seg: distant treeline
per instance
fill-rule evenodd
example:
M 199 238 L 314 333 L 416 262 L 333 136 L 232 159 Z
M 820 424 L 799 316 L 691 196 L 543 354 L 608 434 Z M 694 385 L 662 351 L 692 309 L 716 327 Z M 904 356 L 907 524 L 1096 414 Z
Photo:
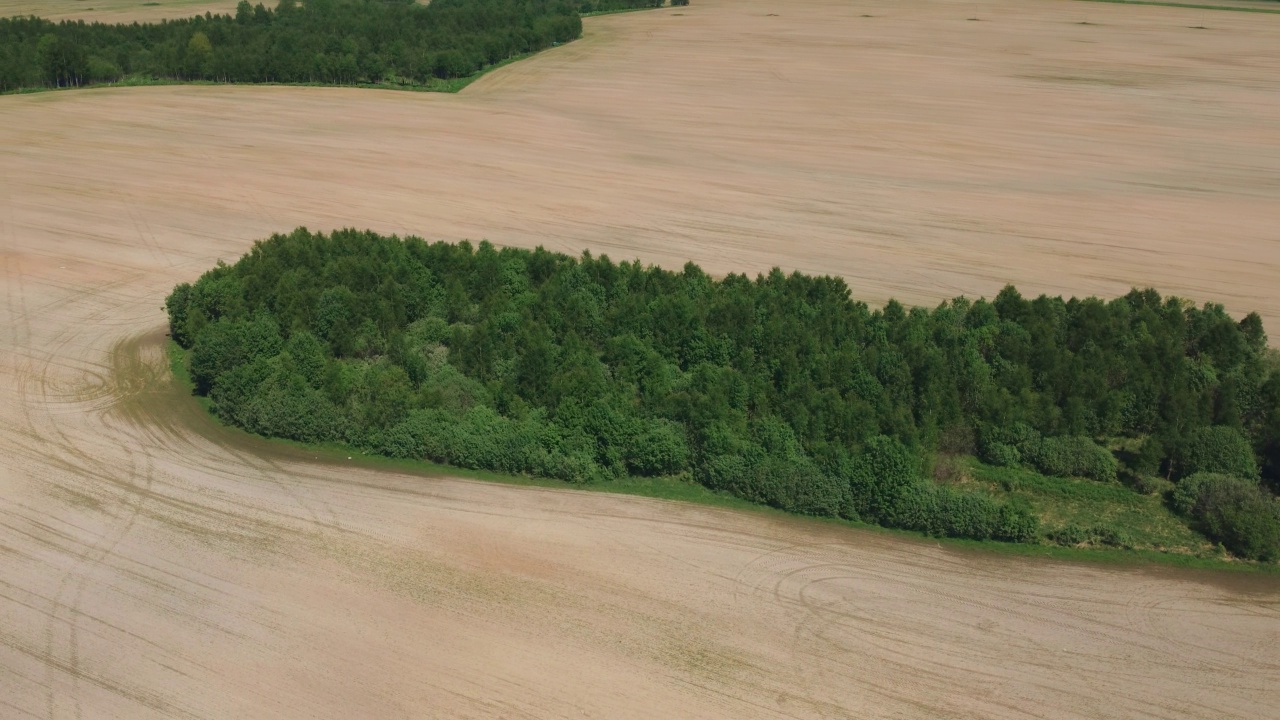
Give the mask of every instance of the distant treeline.
M 295 83 L 424 85 L 434 80 L 465 77 L 495 63 L 581 37 L 581 7 L 609 9 L 652 5 L 651 0 L 434 0 L 426 6 L 409 0 L 281 0 L 274 9 L 241 1 L 234 15 L 206 15 L 151 24 L 108 24 L 65 21 L 57 23 L 32 17 L 0 19 L 0 92 L 25 88 L 62 87 L 115 82 L 127 77 L 156 80 Z
M 1195 525 L 1242 556 L 1273 559 L 1280 548 L 1279 507 L 1260 479 L 1275 484 L 1280 467 L 1280 370 L 1256 313 L 1236 322 L 1218 304 L 1200 307 L 1144 289 L 1114 300 L 1023 297 L 1009 286 L 992 301 L 959 298 L 929 310 L 890 302 L 878 311 L 853 300 L 843 279 L 774 272 L 753 279 L 737 274 L 716 281 L 692 264 L 677 272 L 607 258 L 384 237 L 355 230 L 316 235 L 302 229 L 258 244 L 236 264 L 214 268 L 193 285 L 180 284 L 167 301 L 172 336 L 189 354 L 192 379 L 225 421 L 257 433 L 305 441 L 342 441 L 379 454 L 582 482 L 621 477 L 682 475 L 707 487 L 795 512 L 857 519 L 941 535 L 1021 541 L 1038 540 L 1037 519 L 1027 509 L 926 479 L 937 454 L 976 454 L 988 462 L 1107 482 L 1156 475 L 1179 482 L 1176 506 Z

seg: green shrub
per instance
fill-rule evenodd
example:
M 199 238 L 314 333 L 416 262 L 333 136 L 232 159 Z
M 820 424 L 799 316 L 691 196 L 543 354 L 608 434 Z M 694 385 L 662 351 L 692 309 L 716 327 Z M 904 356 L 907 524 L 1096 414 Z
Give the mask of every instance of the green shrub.
M 1101 481 L 1113 481 L 1117 478 L 1118 463 L 1110 452 L 1086 437 L 1045 437 L 1022 449 L 1024 458 L 1045 475 L 1060 477 L 1083 477 Z
M 881 521 L 883 525 L 924 532 L 932 535 L 981 540 L 997 540 L 1011 542 L 1031 542 L 1038 536 L 1040 522 L 1028 507 L 1008 503 L 1002 504 L 987 495 L 937 486 L 925 480 L 918 479 L 899 486 Z
M 629 436 L 622 453 L 628 470 L 632 473 L 643 476 L 658 476 L 678 473 L 688 465 L 689 449 L 684 427 L 672 421 L 658 419 L 654 420 L 636 420 L 635 431 Z
M 921 477 L 919 458 L 896 438 L 880 435 L 868 442 L 862 453 L 844 468 L 846 474 L 843 480 L 848 483 L 853 511 L 862 519 L 881 522 L 899 527 L 913 527 L 899 524 L 890 517 L 905 517 L 903 508 L 919 506 L 924 501 L 916 497 L 917 484 Z M 911 510 L 908 514 L 915 516 L 921 511 Z
M 941 517 L 937 486 L 923 479 L 911 476 L 903 482 L 885 489 L 889 493 L 887 500 L 877 510 L 879 523 L 886 526 L 918 531 L 937 535 L 944 534 L 945 523 Z
M 836 516 L 848 505 L 848 489 L 846 485 L 822 473 L 809 458 L 802 456 L 782 456 L 770 455 L 757 445 L 747 444 L 734 453 L 709 456 L 695 470 L 695 479 L 710 488 L 724 490 L 744 499 L 794 512 L 813 515 Z
M 327 442 L 345 439 L 347 427 L 341 415 L 323 394 L 301 382 L 296 377 L 263 389 L 246 403 L 239 413 L 240 422 L 246 429 L 264 436 L 285 438 L 305 442 Z
M 1175 467 L 1177 477 L 1186 477 L 1201 472 L 1222 473 L 1244 478 L 1258 478 L 1258 469 L 1253 451 L 1248 441 L 1238 430 L 1225 426 L 1205 426 L 1194 431 L 1175 449 Z
M 191 376 L 198 392 L 209 393 L 217 379 L 238 367 L 264 357 L 273 357 L 279 353 L 283 345 L 276 322 L 268 317 L 260 317 L 250 321 L 222 321 L 206 326 L 195 340 L 190 363 Z
M 1176 510 L 1194 518 L 1208 537 L 1219 542 L 1235 555 L 1248 559 L 1269 561 L 1280 559 L 1280 506 L 1271 494 L 1259 486 L 1257 482 L 1219 473 L 1198 473 L 1180 480 L 1173 494 L 1172 503 Z
M 1004 426 L 998 426 L 984 423 L 978 427 L 976 442 L 979 458 L 988 464 L 1004 467 L 1018 467 L 1024 460 L 1021 448 L 1032 446 L 1040 441 L 1040 433 L 1024 423 L 1019 422 Z
M 1016 467 L 1020 465 L 1022 460 L 1021 454 L 1016 447 L 1001 442 L 993 442 L 984 446 L 984 451 L 981 456 L 982 460 L 992 465 L 1004 467 Z
M 990 497 L 973 493 L 959 493 L 946 488 L 939 488 L 935 493 L 938 498 L 938 531 L 948 536 L 978 539 L 990 539 L 996 534 L 1000 521 L 1000 505 Z
M 993 539 L 1009 542 L 1016 542 L 1020 543 L 1031 542 L 1039 535 L 1040 520 L 1029 507 L 1012 503 L 1007 503 L 1000 508 L 996 529 L 993 535 Z

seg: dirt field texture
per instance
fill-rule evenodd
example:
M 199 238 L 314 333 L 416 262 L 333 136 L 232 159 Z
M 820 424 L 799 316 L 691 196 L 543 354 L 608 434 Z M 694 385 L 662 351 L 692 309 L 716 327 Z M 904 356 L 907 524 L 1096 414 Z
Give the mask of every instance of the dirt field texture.
M 1275 576 L 1103 568 L 982 555 L 835 526 L 627 497 L 420 477 L 332 462 L 220 430 L 169 382 L 160 305 L 168 291 L 273 230 L 349 226 L 633 257 L 675 265 L 691 258 L 718 272 L 782 267 L 846 275 L 859 297 L 930 301 L 962 292 L 991 294 L 1010 279 L 1031 291 L 1116 293 L 1137 282 L 1262 312 L 1280 334 L 1276 208 L 1280 206 L 1279 24 L 1266 15 L 1060 2 L 876 3 L 701 1 L 694 7 L 589 19 L 586 38 L 490 75 L 457 96 L 314 88 L 135 88 L 0 97 L 0 675 L 0 718 L 1269 718 L 1280 701 L 1280 583 Z
M 234 12 L 238 0 L 0 0 L 0 17 L 33 15 L 54 20 L 79 20 L 109 23 L 130 22 L 152 22 L 160 20 L 186 17 L 207 12 L 220 13 Z M 275 3 L 263 3 L 273 7 Z

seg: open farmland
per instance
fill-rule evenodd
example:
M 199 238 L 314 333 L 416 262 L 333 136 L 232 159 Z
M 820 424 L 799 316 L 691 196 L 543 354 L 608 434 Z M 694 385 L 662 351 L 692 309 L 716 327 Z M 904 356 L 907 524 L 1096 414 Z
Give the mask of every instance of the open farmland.
M 182 87 L 87 90 L 0 98 L 0 530 L 0 717 L 709 717 L 1263 718 L 1280 702 L 1280 586 L 1273 577 L 1085 567 L 964 553 L 879 533 L 632 498 L 407 476 L 257 442 L 218 428 L 169 382 L 160 305 L 168 290 L 275 230 L 347 226 L 607 254 L 727 272 L 781 267 L 845 275 L 860 298 L 929 302 L 963 292 L 992 295 L 1007 280 L 1027 291 L 1117 294 L 1137 283 L 1262 313 L 1274 333 L 1279 324 L 1280 95 L 1275 93 L 1280 16 L 1066 2 L 869 3 L 704 1 L 688 8 L 589 19 L 586 38 L 491 74 L 457 96 L 314 88 Z
M 82 20 L 89 22 L 119 23 L 124 22 L 152 22 L 160 20 L 186 17 L 207 12 L 226 13 L 234 12 L 238 0 L 0 0 L 0 17 L 35 15 L 53 20 Z
M 133 212 L 162 232 L 213 234 L 233 240 L 223 257 L 239 254 L 247 240 L 301 224 L 317 230 L 349 225 L 442 238 L 472 238 L 576 252 L 583 248 L 674 265 L 692 259 L 713 273 L 785 268 L 844 275 L 861 299 L 929 303 L 961 293 L 992 296 L 1006 281 L 1029 293 L 1116 295 L 1137 284 L 1224 304 L 1237 313 L 1259 310 L 1269 327 L 1280 327 L 1280 255 L 1274 208 L 1280 205 L 1279 15 L 1075 2 L 920 3 L 908 7 L 826 2 L 712 2 L 686 8 L 590 19 L 588 37 L 487 76 L 458 96 L 256 87 L 111 89 L 5 99 L 2 153 L 7 183 L 7 221 L 56 238 L 91 226 L 94 233 L 133 238 Z

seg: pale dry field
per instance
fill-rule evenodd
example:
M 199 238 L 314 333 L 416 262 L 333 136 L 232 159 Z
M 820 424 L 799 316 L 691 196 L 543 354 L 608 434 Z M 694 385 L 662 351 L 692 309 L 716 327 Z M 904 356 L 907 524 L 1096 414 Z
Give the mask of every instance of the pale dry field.
M 1045 2 L 888 5 L 704 0 L 690 9 L 592 19 L 587 38 L 491 75 L 459 96 L 290 88 L 140 88 L 0 98 L 0 681 L 0 718 L 1266 718 L 1280 702 L 1280 582 L 1274 577 L 1099 568 L 976 554 L 833 526 L 625 497 L 417 477 L 350 464 L 337 466 L 218 429 L 168 382 L 160 306 L 167 291 L 274 230 L 355 226 L 642 258 L 675 266 L 690 257 L 719 272 L 780 266 L 846 275 L 860 297 L 929 301 L 961 291 L 992 294 L 1007 279 L 1033 290 L 1114 292 L 1145 282 L 1280 319 L 1275 221 L 1280 160 L 1274 47 L 1280 28 L 1269 16 Z
M 207 12 L 220 13 L 233 13 L 238 0 L 0 0 L 0 17 L 33 15 L 57 21 L 64 20 L 79 20 L 109 23 L 132 22 L 152 22 L 160 20 L 186 17 Z M 274 7 L 276 2 L 263 2 L 270 7 Z
M 1235 313 L 1257 310 L 1275 328 L 1280 322 L 1280 15 L 1042 0 L 892 4 L 815 0 L 786 3 L 706 0 L 688 8 L 594 18 L 584 39 L 494 73 L 457 96 L 310 88 L 125 88 L 5 98 L 0 136 L 10 199 L 9 221 L 56 238 L 84 229 L 130 242 L 138 235 L 130 214 L 148 219 L 157 234 L 219 236 L 222 257 L 236 257 L 249 239 L 302 224 L 318 229 L 350 225 L 443 238 L 464 237 L 577 252 L 584 248 L 678 266 L 691 259 L 717 273 L 766 270 L 772 266 L 845 276 L 860 299 L 930 303 L 962 293 L 991 296 L 1009 281 L 1029 292 L 1119 295 L 1135 284 L 1225 304 Z M 74 197 L 76 210 L 47 222 L 37 208 L 65 205 Z

